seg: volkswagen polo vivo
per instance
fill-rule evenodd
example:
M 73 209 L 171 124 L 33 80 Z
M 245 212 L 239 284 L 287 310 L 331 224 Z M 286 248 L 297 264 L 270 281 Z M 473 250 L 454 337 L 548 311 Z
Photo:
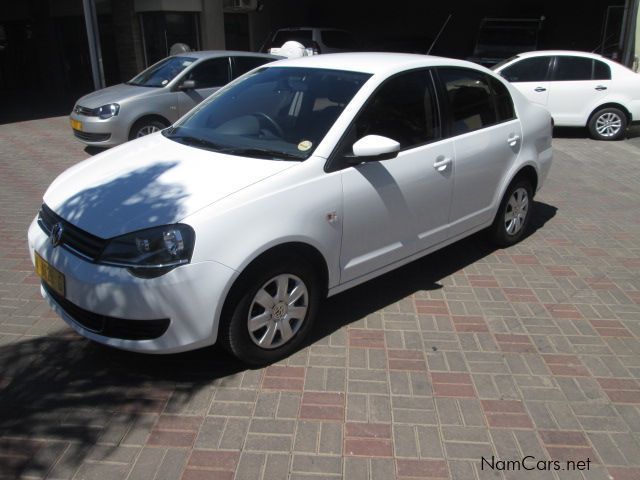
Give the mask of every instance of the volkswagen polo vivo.
M 47 188 L 41 208 L 27 233 L 31 257 L 42 280 L 42 293 L 55 311 L 81 335 L 115 348 L 152 353 L 180 352 L 220 342 L 244 362 L 261 363 L 278 360 L 298 349 L 315 321 L 321 300 L 403 265 L 484 228 L 501 247 L 521 240 L 532 212 L 533 196 L 546 178 L 552 160 L 550 116 L 546 110 L 527 101 L 517 90 L 485 68 L 467 62 L 421 55 L 354 53 L 310 57 L 276 62 L 252 71 L 220 90 L 169 128 L 97 155 L 65 171 Z

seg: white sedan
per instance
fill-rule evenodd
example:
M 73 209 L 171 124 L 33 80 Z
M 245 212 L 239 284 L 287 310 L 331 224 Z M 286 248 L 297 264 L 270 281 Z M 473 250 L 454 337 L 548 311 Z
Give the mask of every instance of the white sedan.
M 240 359 L 250 363 L 272 362 L 297 350 L 312 327 L 322 298 L 346 290 L 485 228 L 499 245 L 508 246 L 522 239 L 531 215 L 533 195 L 543 184 L 552 160 L 550 116 L 491 71 L 468 62 L 419 55 L 358 53 L 326 55 L 277 62 L 258 68 L 220 90 L 171 127 L 100 154 L 65 171 L 51 184 L 27 235 L 32 259 L 42 280 L 42 293 L 56 312 L 79 333 L 95 341 L 123 349 L 153 353 L 179 352 L 220 342 Z
M 622 65 L 596 54 L 573 51 L 537 51 L 519 54 L 491 68 L 509 81 L 531 101 L 544 106 L 550 111 L 556 126 L 587 127 L 592 137 L 599 140 L 616 140 L 624 137 L 628 124 L 640 121 L 640 75 Z

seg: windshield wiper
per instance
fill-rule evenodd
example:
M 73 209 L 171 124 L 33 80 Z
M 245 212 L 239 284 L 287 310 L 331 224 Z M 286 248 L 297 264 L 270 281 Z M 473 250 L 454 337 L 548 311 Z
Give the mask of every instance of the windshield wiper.
M 165 136 L 168 138 L 188 145 L 201 147 L 209 150 L 216 151 L 223 151 L 225 147 L 222 147 L 218 144 L 198 137 L 187 135 L 173 135 L 169 131 Z
M 305 158 L 288 152 L 270 150 L 268 149 L 256 147 L 229 147 L 218 150 L 219 152 L 234 155 L 238 155 L 257 156 L 270 159 L 280 159 L 301 161 Z

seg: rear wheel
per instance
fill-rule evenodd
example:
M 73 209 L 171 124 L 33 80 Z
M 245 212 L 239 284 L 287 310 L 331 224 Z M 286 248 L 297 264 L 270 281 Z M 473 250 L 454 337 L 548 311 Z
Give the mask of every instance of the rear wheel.
M 588 126 L 592 138 L 599 140 L 618 140 L 624 136 L 627 128 L 627 117 L 624 112 L 616 108 L 611 107 L 602 109 L 593 114 L 589 121 Z
M 524 234 L 528 225 L 531 214 L 533 195 L 533 191 L 531 183 L 527 178 L 521 178 L 515 180 L 508 188 L 502 200 L 494 222 L 490 230 L 492 241 L 499 246 L 504 247 L 510 246 L 520 241 Z
M 253 266 L 239 281 L 233 288 L 223 313 L 221 328 L 222 342 L 224 346 L 240 359 L 249 364 L 263 364 L 275 362 L 289 355 L 298 349 L 308 334 L 315 319 L 320 301 L 320 291 L 317 273 L 312 266 L 302 257 L 293 256 L 283 259 L 270 259 Z

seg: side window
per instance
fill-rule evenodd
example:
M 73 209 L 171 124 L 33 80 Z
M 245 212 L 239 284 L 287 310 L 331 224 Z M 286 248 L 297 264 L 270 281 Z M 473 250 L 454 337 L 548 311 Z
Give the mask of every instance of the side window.
M 233 57 L 233 79 L 234 79 L 253 69 L 257 67 L 273 61 L 273 59 L 261 57 L 237 56 L 239 57 Z
M 568 81 L 591 80 L 592 76 L 593 60 L 588 58 L 563 56 L 558 56 L 556 59 L 556 63 L 552 80 L 557 81 Z
M 501 71 L 500 74 L 510 82 L 536 82 L 548 80 L 547 79 L 549 64 L 552 57 L 532 57 L 517 62 Z
M 204 61 L 193 68 L 187 75 L 185 80 L 194 80 L 196 89 L 210 88 L 223 86 L 229 82 L 229 57 L 222 57 Z
M 488 77 L 495 103 L 497 117 L 497 121 L 500 122 L 511 120 L 515 118 L 515 113 L 512 99 L 506 86 L 501 82 L 492 77 Z
M 496 123 L 497 119 L 492 92 L 488 82 L 489 77 L 479 72 L 457 68 L 441 68 L 438 73 L 446 91 L 452 122 L 452 134 L 456 135 L 477 130 Z
M 440 137 L 440 127 L 431 76 L 427 70 L 418 70 L 399 75 L 388 80 L 374 93 L 356 119 L 352 127 L 349 149 L 353 142 L 367 135 L 381 135 L 398 141 L 403 149 L 411 148 L 431 141 Z
M 610 66 L 603 62 L 598 60 L 594 60 L 594 69 L 593 80 L 611 80 L 611 71 Z

